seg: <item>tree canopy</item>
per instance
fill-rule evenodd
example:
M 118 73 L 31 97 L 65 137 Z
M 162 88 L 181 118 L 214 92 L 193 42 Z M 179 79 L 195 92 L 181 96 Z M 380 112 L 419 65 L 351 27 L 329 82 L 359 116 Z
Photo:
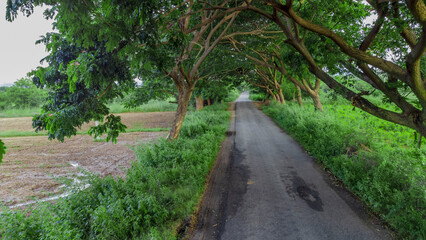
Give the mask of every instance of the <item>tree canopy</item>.
M 251 57 L 274 56 L 262 64 L 246 57 L 225 57 L 226 61 L 235 61 L 241 64 L 245 61 L 257 66 L 259 76 L 270 80 L 274 76 L 287 78 L 297 87 L 307 92 L 314 100 L 318 98 L 319 79 L 350 101 L 355 106 L 379 118 L 409 127 L 424 135 L 426 134 L 426 82 L 425 78 L 426 18 L 425 3 L 419 0 L 393 1 L 344 1 L 298 0 L 230 1 L 226 0 L 200 1 L 117 1 L 21 0 L 14 1 L 8 0 L 6 19 L 13 21 L 20 11 L 29 16 L 39 4 L 51 7 L 44 12 L 46 17 L 55 19 L 54 26 L 58 33 L 48 33 L 39 41 L 45 44 L 50 53 L 46 60 L 50 66 L 33 71 L 34 80 L 39 86 L 53 89 L 42 113 L 34 118 L 34 127 L 49 130 L 49 137 L 61 140 L 76 133 L 74 128 L 92 119 L 100 119 L 109 114 L 105 102 L 136 87 L 135 79 L 140 79 L 147 88 L 139 88 L 140 96 L 131 104 L 138 104 L 151 97 L 159 97 L 159 91 L 172 93 L 177 97 L 178 109 L 169 136 L 172 140 L 177 138 L 190 99 L 197 85 L 212 89 L 219 82 L 217 77 L 209 76 L 209 68 L 202 65 L 214 66 L 215 59 L 237 50 L 235 43 L 217 47 L 227 39 L 238 39 L 248 50 L 261 46 L 252 39 L 265 36 L 258 32 L 259 26 L 266 26 L 276 32 L 277 37 L 269 40 L 266 46 Z M 90 131 L 96 134 L 108 133 L 112 140 L 125 128 L 118 117 L 110 114 L 104 124 Z M 369 85 L 368 90 L 351 89 L 341 83 L 339 76 L 350 74 Z M 383 95 L 384 100 L 392 104 L 394 109 L 384 108 L 368 100 L 368 95 L 375 91 Z M 375 17 L 372 23 L 367 23 L 367 19 Z M 278 71 L 268 76 L 265 72 Z M 196 95 L 203 94 L 201 89 Z
M 285 42 L 290 45 L 302 56 L 309 66 L 309 70 L 317 77 L 348 100 L 355 106 L 379 118 L 412 128 L 424 135 L 426 131 L 426 97 L 425 62 L 426 36 L 425 32 L 426 24 L 426 7 L 424 2 L 418 0 L 396 1 L 334 1 L 330 2 L 318 1 L 288 1 L 265 0 L 265 4 L 255 4 L 249 5 L 245 8 L 261 15 L 278 25 L 285 35 Z M 362 80 L 370 84 L 373 89 L 381 92 L 389 102 L 395 105 L 396 110 L 385 109 L 369 101 L 365 96 L 372 92 L 356 92 L 346 87 L 332 76 L 339 62 Z M 374 15 L 378 16 L 373 25 L 364 24 L 366 18 Z M 312 42 L 304 42 L 307 35 L 313 35 Z

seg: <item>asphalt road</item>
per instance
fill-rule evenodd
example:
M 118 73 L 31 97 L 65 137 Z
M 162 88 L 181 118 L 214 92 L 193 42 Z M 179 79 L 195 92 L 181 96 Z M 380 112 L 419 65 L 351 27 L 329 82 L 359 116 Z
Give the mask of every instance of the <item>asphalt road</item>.
M 223 154 L 230 152 L 228 158 L 217 163 L 211 177 L 208 190 L 202 205 L 197 226 L 193 235 L 192 239 L 227 239 L 231 240 L 246 239 L 300 239 L 304 240 L 315 239 L 340 239 L 344 240 L 357 239 L 391 239 L 389 233 L 381 227 L 380 222 L 366 214 L 362 204 L 344 189 L 333 184 L 330 178 L 298 144 L 250 102 L 247 93 L 243 93 L 237 100 L 235 114 L 235 122 L 231 127 L 236 131 L 230 130 L 232 138 L 230 151 L 226 150 L 226 146 Z

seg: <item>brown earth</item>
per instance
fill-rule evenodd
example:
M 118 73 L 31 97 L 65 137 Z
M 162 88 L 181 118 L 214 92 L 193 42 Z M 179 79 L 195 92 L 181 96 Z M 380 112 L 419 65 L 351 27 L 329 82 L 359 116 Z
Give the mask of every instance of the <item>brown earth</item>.
M 169 126 L 176 112 L 153 112 L 151 113 L 128 113 L 114 114 L 122 117 L 122 123 L 126 125 L 129 128 L 141 128 L 139 127 L 148 128 L 165 128 Z M 24 131 L 26 132 L 35 130 L 32 127 L 32 117 L 24 117 L 20 118 L 0 118 L 0 132 L 13 131 Z M 92 126 L 94 126 L 94 122 L 88 123 L 90 124 L 85 124 L 81 127 L 81 131 L 86 131 Z
M 58 141 L 49 141 L 46 136 L 16 137 L 2 138 L 7 148 L 7 152 L 0 167 L 0 202 L 7 206 L 12 206 L 30 201 L 35 198 L 40 199 L 59 194 L 64 191 L 63 179 L 76 179 L 82 176 L 81 169 L 102 176 L 125 177 L 126 170 L 136 158 L 134 153 L 130 148 L 138 144 L 148 142 L 166 135 L 166 132 L 136 132 L 120 134 L 117 144 L 94 141 L 93 137 L 86 135 L 78 135 L 66 140 L 62 143 Z M 130 113 L 120 114 L 123 118 L 123 122 L 129 126 L 141 126 L 151 128 L 167 127 L 173 121 L 174 112 L 165 112 L 163 113 Z M 25 131 L 30 130 L 31 118 L 15 118 L 13 119 L 0 119 L 0 131 L 15 130 Z M 5 127 L 5 123 L 10 124 Z

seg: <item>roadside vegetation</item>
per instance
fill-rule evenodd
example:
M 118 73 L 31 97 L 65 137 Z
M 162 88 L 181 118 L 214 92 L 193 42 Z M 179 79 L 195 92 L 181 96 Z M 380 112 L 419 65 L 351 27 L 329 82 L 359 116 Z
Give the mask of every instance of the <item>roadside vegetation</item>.
M 78 236 L 84 238 L 129 238 L 135 236 L 146 238 L 170 238 L 170 228 L 191 204 L 187 205 L 185 187 L 201 167 L 190 165 L 181 168 L 192 173 L 173 171 L 188 159 L 210 147 L 217 139 L 211 138 L 215 122 L 188 118 L 186 127 L 182 127 L 187 112 L 222 101 L 229 91 L 243 82 L 258 90 L 255 100 L 260 100 L 264 96 L 290 106 L 271 105 L 264 110 L 300 142 L 329 169 L 404 236 L 425 238 L 425 167 L 424 150 L 415 147 L 414 131 L 419 139 L 426 134 L 426 56 L 426 39 L 425 2 L 417 0 L 397 1 L 311 1 L 181 1 L 75 1 L 22 0 L 6 2 L 6 20 L 14 21 L 22 11 L 28 17 L 41 6 L 48 7 L 43 14 L 54 21 L 54 31 L 45 33 L 38 42 L 45 45 L 49 55 L 42 60 L 47 64 L 27 74 L 37 87 L 48 93 L 33 121 L 35 131 L 47 131 L 49 139 L 63 140 L 78 133 L 79 126 L 94 120 L 106 120 L 89 130 L 97 137 L 106 133 L 113 142 L 125 128 L 120 118 L 111 113 L 127 111 L 116 105 L 116 99 L 133 96 L 120 104 L 135 109 L 152 100 L 176 99 L 177 107 L 164 102 L 146 111 L 177 110 L 170 128 L 167 141 L 145 148 L 140 156 L 142 174 L 130 172 L 126 182 L 94 178 L 91 188 L 64 200 L 58 205 L 37 209 L 26 219 L 23 214 L 8 214 L 10 222 L 4 222 L 4 236 L 33 237 Z M 348 107 L 339 97 L 328 102 L 321 99 L 320 89 L 324 84 L 353 105 Z M 23 108 L 13 101 L 3 106 L 12 109 L 36 108 L 41 105 L 28 104 Z M 0 139 L 0 162 L 5 148 Z M 285 102 L 295 100 L 302 109 Z M 165 155 L 157 160 L 156 150 Z M 14 95 L 1 93 L 12 101 Z M 385 120 L 379 121 L 364 112 Z M 308 98 L 314 105 L 304 103 Z M 354 82 L 364 83 L 358 88 Z M 353 106 L 363 111 L 352 110 Z
M 349 102 L 339 97 L 329 95 L 323 98 L 324 112 L 314 110 L 313 104 L 307 102 L 302 108 L 295 103 L 284 105 L 275 102 L 261 109 L 297 141 L 314 157 L 336 176 L 345 186 L 362 199 L 364 203 L 368 206 L 400 234 L 400 238 L 419 239 L 426 239 L 426 139 L 422 139 L 422 147 L 418 149 L 418 134 L 411 129 L 376 118 L 351 106 Z M 378 103 L 381 99 L 375 99 Z
M 35 136 L 46 136 L 49 134 L 45 131 L 41 131 L 37 132 L 31 131 L 19 131 L 12 130 L 8 131 L 0 131 L 0 137 L 14 137 Z M 170 129 L 168 128 L 150 128 L 136 127 L 132 127 L 127 129 L 126 130 L 127 133 L 132 132 L 160 132 L 167 131 Z M 86 131 L 79 131 L 75 134 L 82 135 L 88 134 L 88 132 Z
M 177 105 L 176 103 L 172 103 L 173 100 L 152 100 L 145 104 L 132 108 L 128 108 L 124 107 L 122 103 L 118 100 L 107 105 L 111 112 L 114 113 L 135 112 L 159 112 L 172 111 L 176 111 Z
M 9 117 L 17 117 L 32 116 L 36 114 L 40 113 L 42 104 L 47 96 L 47 91 L 36 87 L 30 79 L 22 78 L 14 83 L 11 87 L 0 87 L 0 118 Z
M 51 203 L 36 205 L 24 211 L 12 211 L 4 209 L 0 221 L 1 239 L 128 239 L 132 238 L 151 239 L 176 239 L 177 230 L 186 218 L 190 217 L 204 189 L 206 176 L 214 162 L 222 140 L 229 125 L 229 114 L 226 103 L 206 107 L 202 110 L 188 114 L 183 125 L 180 138 L 174 141 L 170 141 L 163 139 L 157 142 L 136 147 L 135 151 L 138 159 L 127 172 L 126 180 L 107 178 L 102 179 L 92 175 L 88 181 L 90 187 L 80 191 L 76 187 L 73 194 L 52 204 Z

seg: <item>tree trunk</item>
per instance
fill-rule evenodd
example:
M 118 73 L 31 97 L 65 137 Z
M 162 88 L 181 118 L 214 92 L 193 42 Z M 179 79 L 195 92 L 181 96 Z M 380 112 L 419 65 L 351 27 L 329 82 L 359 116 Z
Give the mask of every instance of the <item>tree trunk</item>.
M 189 102 L 192 94 L 193 93 L 193 89 L 185 89 L 181 91 L 179 91 L 179 95 L 178 106 L 176 113 L 175 118 L 171 126 L 171 128 L 167 137 L 167 139 L 172 140 L 176 140 L 178 137 L 187 111 Z
M 207 101 L 207 105 L 210 106 L 211 105 L 211 101 L 208 97 Z
M 197 97 L 196 98 L 196 110 L 198 111 L 202 109 L 204 104 L 201 95 Z
M 296 85 L 297 93 L 297 99 L 299 106 L 303 106 L 303 101 L 300 87 Z
M 319 111 L 323 112 L 323 108 L 322 104 L 320 100 L 319 93 L 317 92 L 314 93 L 316 94 L 310 94 L 314 104 L 315 110 L 321 110 Z
M 282 91 L 281 87 L 279 90 L 278 88 L 278 94 L 277 94 L 280 101 L 279 102 L 283 104 L 285 104 L 285 101 Z

